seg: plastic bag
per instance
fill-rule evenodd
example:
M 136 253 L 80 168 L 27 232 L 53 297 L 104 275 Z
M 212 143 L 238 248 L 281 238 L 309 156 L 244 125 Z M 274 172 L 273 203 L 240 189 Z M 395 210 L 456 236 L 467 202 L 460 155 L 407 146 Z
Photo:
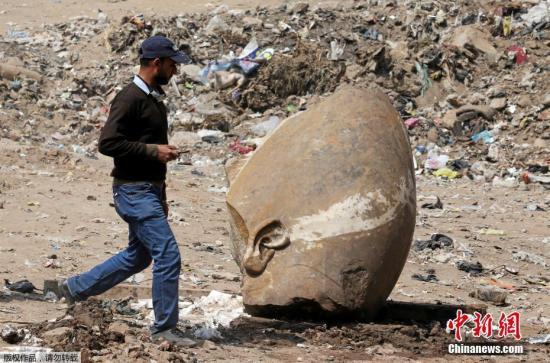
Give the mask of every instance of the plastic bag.
M 253 37 L 245 47 L 242 51 L 238 58 L 240 59 L 247 58 L 255 58 L 259 47 L 256 37 Z
M 485 130 L 473 135 L 471 138 L 472 141 L 477 142 L 480 140 L 481 140 L 486 144 L 491 144 L 495 141 L 493 135 L 490 131 Z
M 444 168 L 449 160 L 449 156 L 447 155 L 439 155 L 436 150 L 431 150 L 428 155 L 428 157 L 425 163 L 425 169 L 436 170 L 443 168 Z
M 439 177 L 444 177 L 448 179 L 454 179 L 458 177 L 459 177 L 459 173 L 448 168 L 441 168 L 434 172 L 433 175 Z

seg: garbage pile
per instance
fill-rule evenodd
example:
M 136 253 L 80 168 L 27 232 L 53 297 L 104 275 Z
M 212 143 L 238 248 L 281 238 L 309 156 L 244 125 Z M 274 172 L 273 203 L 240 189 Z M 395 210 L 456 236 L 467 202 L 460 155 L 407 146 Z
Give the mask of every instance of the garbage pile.
M 300 3 L 246 11 L 232 10 L 223 5 L 211 12 L 153 18 L 131 13 L 121 19 L 110 19 L 100 10 L 95 18 L 79 17 L 65 23 L 46 25 L 39 31 L 9 31 L 0 42 L 0 136 L 28 143 L 36 142 L 89 157 L 97 155 L 96 138 L 108 115 L 109 104 L 116 93 L 136 72 L 137 50 L 141 41 L 152 35 L 166 35 L 190 55 L 194 63 L 181 67 L 180 73 L 168 87 L 169 122 L 173 143 L 188 151 L 179 162 L 184 165 L 205 162 L 206 157 L 216 158 L 219 163 L 232 154 L 246 154 L 253 151 L 280 120 L 304 109 L 344 83 L 382 88 L 390 97 L 409 131 L 416 158 L 417 173 L 447 179 L 464 176 L 501 187 L 514 187 L 521 183 L 549 185 L 548 162 L 550 103 L 548 81 L 550 27 L 549 2 L 545 0 L 524 2 L 459 1 L 371 1 L 348 8 Z

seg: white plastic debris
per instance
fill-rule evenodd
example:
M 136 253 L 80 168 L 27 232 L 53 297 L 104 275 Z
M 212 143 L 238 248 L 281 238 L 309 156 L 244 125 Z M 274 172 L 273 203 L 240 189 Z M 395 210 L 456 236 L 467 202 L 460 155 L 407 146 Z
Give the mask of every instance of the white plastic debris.
M 456 257 L 455 256 L 452 252 L 445 253 L 443 252 L 440 253 L 432 256 L 432 258 L 433 260 L 440 263 L 447 263 Z
M 213 15 L 217 15 L 221 14 L 226 13 L 229 11 L 229 7 L 227 5 L 223 4 L 221 5 L 220 5 L 209 13 Z
M 546 334 L 544 335 L 540 335 L 529 338 L 528 340 L 530 344 L 545 344 L 550 342 L 550 334 Z
M 185 320 L 194 326 L 194 334 L 197 338 L 204 339 L 220 338 L 222 337 L 218 329 L 220 326 L 227 327 L 235 319 L 241 316 L 245 316 L 244 309 L 241 296 L 234 295 L 212 290 L 208 296 L 204 296 L 193 303 L 186 301 L 180 301 L 178 305 L 180 310 L 179 314 L 180 320 Z M 132 303 L 131 308 L 137 310 L 144 308 L 151 310 L 146 318 L 151 324 L 154 320 L 154 315 L 152 299 L 139 299 L 137 303 Z
M 200 138 L 213 136 L 216 137 L 223 137 L 223 132 L 216 130 L 202 129 L 197 131 L 197 134 Z
M 252 37 L 252 38 L 242 51 L 239 56 L 238 58 L 240 59 L 244 58 L 249 57 L 255 52 L 259 49 L 259 45 L 255 36 Z
M 342 56 L 344 52 L 345 47 L 345 43 L 340 44 L 338 41 L 334 40 L 330 43 L 331 52 L 330 50 L 330 55 L 329 59 L 333 61 L 335 61 L 339 60 Z
M 133 275 L 125 281 L 128 283 L 131 284 L 139 284 L 145 281 L 146 276 L 142 273 L 138 273 L 134 275 Z
M 136 303 L 132 303 L 131 302 L 130 307 L 135 310 L 139 310 L 143 308 L 150 309 L 154 308 L 153 307 L 153 304 L 152 299 L 139 299 Z
M 444 168 L 449 160 L 449 156 L 447 155 L 442 154 L 440 155 L 436 149 L 432 150 L 428 153 L 428 157 L 424 165 L 425 169 L 434 170 L 441 169 L 439 168 Z
M 513 188 L 517 186 L 518 184 L 517 179 L 513 177 L 501 178 L 499 176 L 495 176 L 492 181 L 492 185 L 495 187 L 509 188 Z
M 544 258 L 538 255 L 524 251 L 513 252 L 513 259 L 517 261 L 517 260 L 524 261 L 540 265 L 544 267 L 548 266 Z
M 44 299 L 44 300 L 51 301 L 58 301 L 59 299 L 59 298 L 53 291 L 49 291 L 45 294 Z
M 228 192 L 228 188 L 224 186 L 220 187 L 217 187 L 213 186 L 208 188 L 208 192 L 219 193 L 220 193 L 224 194 Z
M 275 116 L 271 116 L 268 120 L 262 122 L 252 127 L 251 126 L 251 131 L 256 135 L 262 137 L 266 136 L 270 133 L 281 123 L 281 119 L 279 117 Z
M 180 319 L 188 321 L 196 326 L 194 333 L 197 338 L 203 339 L 220 338 L 221 336 L 218 330 L 219 326 L 228 327 L 231 322 L 240 316 L 244 315 L 244 311 L 242 301 L 242 297 L 212 290 L 207 297 L 202 297 L 197 301 L 191 305 L 180 310 Z
M 521 15 L 521 18 L 525 21 L 528 26 L 531 26 L 540 23 L 544 21 L 550 21 L 550 2 L 546 1 L 541 1 L 538 5 L 534 6 L 525 14 Z
M 220 163 L 222 162 L 217 160 L 215 161 L 211 159 L 208 156 L 194 155 L 191 158 L 192 165 L 196 167 L 202 167 L 212 165 L 222 164 Z

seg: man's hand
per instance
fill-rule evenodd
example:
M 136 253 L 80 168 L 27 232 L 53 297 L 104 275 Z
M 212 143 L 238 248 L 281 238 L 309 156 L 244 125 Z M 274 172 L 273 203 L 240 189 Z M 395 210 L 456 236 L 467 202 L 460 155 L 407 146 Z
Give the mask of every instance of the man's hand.
M 157 156 L 160 161 L 164 163 L 177 159 L 179 155 L 179 153 L 176 146 L 171 145 L 157 145 Z

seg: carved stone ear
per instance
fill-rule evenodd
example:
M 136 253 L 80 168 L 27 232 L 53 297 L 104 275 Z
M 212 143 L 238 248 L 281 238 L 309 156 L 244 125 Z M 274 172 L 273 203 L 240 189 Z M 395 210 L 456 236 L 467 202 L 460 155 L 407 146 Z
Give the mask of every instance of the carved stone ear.
M 269 223 L 260 229 L 258 233 L 256 233 L 255 239 L 260 246 L 272 249 L 281 249 L 287 246 L 290 242 L 289 236 L 287 231 L 280 221 L 276 220 Z
M 259 275 L 264 271 L 268 263 L 275 254 L 275 250 L 279 250 L 285 248 L 290 244 L 290 240 L 287 229 L 284 226 L 280 221 L 276 220 L 268 223 L 261 227 L 255 235 L 253 242 L 249 241 L 243 260 L 243 265 L 247 273 L 251 275 Z

